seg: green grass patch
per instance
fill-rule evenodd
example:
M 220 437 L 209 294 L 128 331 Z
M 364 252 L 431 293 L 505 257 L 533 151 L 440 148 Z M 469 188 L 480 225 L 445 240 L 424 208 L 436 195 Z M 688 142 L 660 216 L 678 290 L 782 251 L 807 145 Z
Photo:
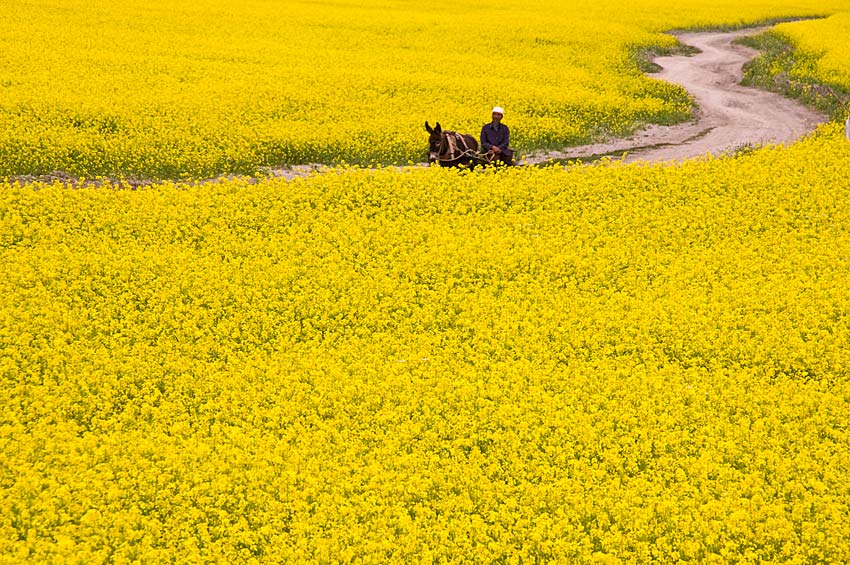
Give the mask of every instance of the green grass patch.
M 702 52 L 697 48 L 677 41 L 676 45 L 671 47 L 653 46 L 646 48 L 636 49 L 632 54 L 632 59 L 635 65 L 644 73 L 650 74 L 659 72 L 662 68 L 655 62 L 655 58 L 667 56 L 692 56 Z
M 759 50 L 762 54 L 745 65 L 742 84 L 776 92 L 795 99 L 830 116 L 833 120 L 842 121 L 847 117 L 850 98 L 850 89 L 840 84 L 823 82 L 815 79 L 820 54 L 808 53 L 800 50 L 786 37 L 772 30 L 764 33 L 739 39 L 737 43 Z

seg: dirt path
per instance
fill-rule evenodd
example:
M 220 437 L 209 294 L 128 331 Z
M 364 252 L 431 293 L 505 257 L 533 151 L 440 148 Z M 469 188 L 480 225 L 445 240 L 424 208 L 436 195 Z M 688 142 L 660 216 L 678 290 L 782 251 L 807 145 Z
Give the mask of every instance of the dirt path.
M 585 159 L 609 155 L 616 159 L 626 152 L 624 162 L 682 160 L 711 154 L 716 155 L 751 145 L 788 143 L 795 141 L 828 119 L 798 102 L 770 92 L 741 86 L 744 65 L 759 53 L 755 50 L 732 43 L 735 39 L 763 31 L 768 28 L 750 28 L 734 32 L 676 33 L 682 43 L 698 48 L 702 52 L 693 56 L 671 56 L 654 59 L 663 69 L 653 77 L 683 86 L 695 98 L 698 108 L 695 122 L 673 126 L 651 126 L 628 138 L 602 143 L 575 147 L 560 151 L 532 154 L 524 160 L 530 164 L 545 162 L 550 159 Z

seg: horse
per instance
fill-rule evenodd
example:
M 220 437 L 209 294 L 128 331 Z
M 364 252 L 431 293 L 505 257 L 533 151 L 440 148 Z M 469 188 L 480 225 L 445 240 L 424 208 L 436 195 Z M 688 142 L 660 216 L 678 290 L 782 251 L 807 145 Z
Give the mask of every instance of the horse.
M 485 156 L 480 154 L 477 140 L 471 135 L 447 130 L 443 130 L 439 122 L 436 123 L 436 127 L 432 128 L 426 120 L 425 127 L 429 134 L 429 163 L 439 162 L 441 167 L 473 167 L 477 165 L 489 164 L 490 160 Z

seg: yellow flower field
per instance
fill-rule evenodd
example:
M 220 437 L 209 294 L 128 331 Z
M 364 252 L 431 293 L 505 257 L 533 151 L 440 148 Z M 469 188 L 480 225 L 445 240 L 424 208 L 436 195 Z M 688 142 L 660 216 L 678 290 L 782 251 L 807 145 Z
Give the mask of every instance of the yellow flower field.
M 675 47 L 672 37 L 660 33 L 672 28 L 741 25 L 768 19 L 847 12 L 849 0 L 686 0 L 674 3 L 658 0 L 606 0 L 581 4 L 543 0 L 498 4 L 476 1 L 425 4 L 409 0 L 337 2 L 198 0 L 151 0 L 146 2 L 57 0 L 29 3 L 0 1 L 0 177 L 62 171 L 79 176 L 103 174 L 156 178 L 203 178 L 233 171 L 253 174 L 264 167 L 298 163 L 405 163 L 425 160 L 424 120 L 439 121 L 446 127 L 477 133 L 493 105 L 505 106 L 517 149 L 561 147 L 608 135 L 619 135 L 645 123 L 672 123 L 689 118 L 692 108 L 684 90 L 643 76 L 635 55 L 642 49 L 661 51 Z
M 794 147 L 670 166 L 583 166 L 459 174 L 444 170 L 345 170 L 298 180 L 155 186 L 143 189 L 0 186 L 0 480 L 0 563 L 125 563 L 129 562 L 316 563 L 841 563 L 850 561 L 850 437 L 846 418 L 850 410 L 850 237 L 850 147 L 836 124 Z
M 845 121 L 850 115 L 850 67 L 847 63 L 850 44 L 847 39 L 850 28 L 850 13 L 842 12 L 826 18 L 780 24 L 763 33 L 745 40 L 748 45 L 762 51 L 762 56 L 750 63 L 745 69 L 745 83 L 776 91 L 798 99 L 817 108 L 837 121 Z
M 127 185 L 0 184 L 0 563 L 850 563 L 850 231 L 850 149 L 841 124 L 829 124 L 798 144 L 666 166 L 602 164 L 478 171 L 342 167 L 296 180 L 165 182 L 133 190 Z M 334 2 L 145 2 L 48 0 L 27 4 L 0 1 L 0 177 L 51 172 L 188 179 L 301 162 L 402 163 L 424 159 L 424 120 L 474 132 L 496 103 L 506 106 L 518 149 L 557 146 L 687 118 L 692 109 L 686 93 L 640 74 L 639 51 L 674 49 L 670 28 L 742 25 L 762 20 L 818 14 L 829 19 L 781 24 L 776 30 L 801 50 L 797 76 L 849 88 L 847 0 L 636 1 L 491 3 Z
M 847 39 L 850 35 L 850 12 L 843 12 L 824 19 L 778 25 L 776 29 L 777 32 L 790 38 L 798 48 L 817 57 L 814 78 L 822 82 L 844 85 L 850 88 L 850 66 L 848 62 L 850 58 L 850 43 Z

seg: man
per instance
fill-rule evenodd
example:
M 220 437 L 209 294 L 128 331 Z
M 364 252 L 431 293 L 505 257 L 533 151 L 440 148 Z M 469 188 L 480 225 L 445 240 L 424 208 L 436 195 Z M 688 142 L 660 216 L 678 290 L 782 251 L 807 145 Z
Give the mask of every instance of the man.
M 497 106 L 492 109 L 492 122 L 483 126 L 481 134 L 481 148 L 493 162 L 500 161 L 507 165 L 513 165 L 513 151 L 509 148 L 510 137 L 509 128 L 501 122 L 504 112 L 502 108 Z

